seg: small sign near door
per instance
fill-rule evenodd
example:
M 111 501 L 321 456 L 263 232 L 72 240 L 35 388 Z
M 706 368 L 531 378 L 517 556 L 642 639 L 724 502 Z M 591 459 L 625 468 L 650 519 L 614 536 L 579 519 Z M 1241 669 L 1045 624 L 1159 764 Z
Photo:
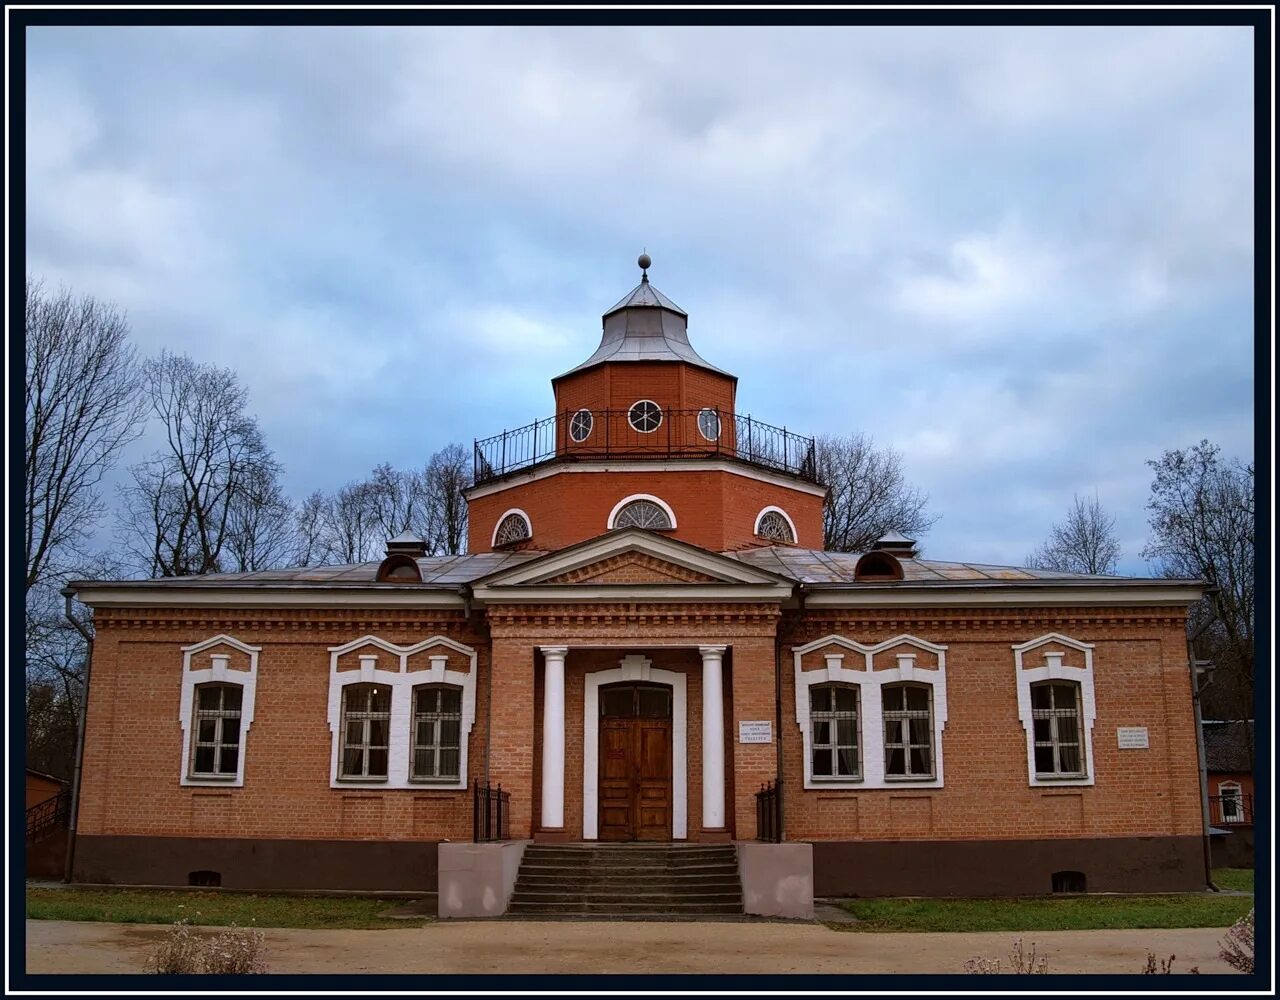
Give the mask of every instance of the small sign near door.
M 1117 727 L 1118 749 L 1149 749 L 1149 736 L 1147 727 Z
M 772 742 L 772 721 L 739 721 L 739 744 L 755 744 L 760 743 L 767 744 Z

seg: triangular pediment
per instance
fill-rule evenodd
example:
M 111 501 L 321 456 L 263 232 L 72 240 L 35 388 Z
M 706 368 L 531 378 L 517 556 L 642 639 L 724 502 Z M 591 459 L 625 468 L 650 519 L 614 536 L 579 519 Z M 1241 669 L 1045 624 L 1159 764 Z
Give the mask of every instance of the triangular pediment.
M 717 553 L 643 529 L 615 529 L 606 534 L 495 573 L 477 582 L 477 586 L 486 588 L 533 587 L 570 587 L 689 586 L 700 587 L 733 585 L 790 587 L 791 581 L 784 577 Z

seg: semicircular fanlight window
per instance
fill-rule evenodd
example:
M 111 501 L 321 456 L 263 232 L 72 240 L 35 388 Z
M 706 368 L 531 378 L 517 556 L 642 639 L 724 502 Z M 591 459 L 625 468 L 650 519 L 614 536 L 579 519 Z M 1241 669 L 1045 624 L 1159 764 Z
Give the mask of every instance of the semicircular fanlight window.
M 633 501 L 624 506 L 615 517 L 614 528 L 634 527 L 652 530 L 663 530 L 672 528 L 671 519 L 662 507 L 651 501 L 642 499 Z

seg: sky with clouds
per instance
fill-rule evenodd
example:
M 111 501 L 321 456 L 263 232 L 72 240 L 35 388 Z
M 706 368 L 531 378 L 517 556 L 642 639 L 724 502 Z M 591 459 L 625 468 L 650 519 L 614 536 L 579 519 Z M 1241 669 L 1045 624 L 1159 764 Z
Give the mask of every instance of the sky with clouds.
M 1253 58 L 1248 28 L 1102 28 L 40 28 L 28 29 L 27 244 L 29 273 L 120 305 L 144 354 L 167 348 L 238 370 L 295 499 L 364 476 L 378 462 L 417 466 L 442 444 L 490 434 L 551 413 L 550 378 L 586 359 L 599 342 L 600 314 L 637 282 L 636 254 L 649 250 L 653 283 L 690 314 L 690 340 L 705 359 L 739 376 L 739 410 L 806 433 L 863 431 L 896 451 L 940 518 L 924 540 L 926 557 L 1021 564 L 1078 493 L 1095 494 L 1118 521 L 1125 572 L 1142 573 L 1150 458 L 1206 437 L 1243 459 L 1253 455 Z

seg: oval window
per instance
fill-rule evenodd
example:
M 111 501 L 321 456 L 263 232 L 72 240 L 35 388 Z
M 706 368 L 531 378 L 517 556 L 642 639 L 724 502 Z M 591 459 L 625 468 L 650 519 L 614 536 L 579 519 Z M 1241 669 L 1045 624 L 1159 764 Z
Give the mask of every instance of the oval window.
M 697 426 L 701 435 L 708 441 L 717 441 L 721 432 L 721 423 L 718 411 L 713 408 L 703 408 L 698 415 Z
M 629 422 L 632 428 L 641 433 L 650 433 L 656 431 L 661 424 L 663 419 L 662 409 L 654 402 L 650 400 L 640 400 L 633 404 L 628 413 Z
M 589 409 L 580 409 L 574 413 L 570 421 L 569 432 L 573 442 L 584 442 L 590 435 L 593 428 L 593 415 Z

